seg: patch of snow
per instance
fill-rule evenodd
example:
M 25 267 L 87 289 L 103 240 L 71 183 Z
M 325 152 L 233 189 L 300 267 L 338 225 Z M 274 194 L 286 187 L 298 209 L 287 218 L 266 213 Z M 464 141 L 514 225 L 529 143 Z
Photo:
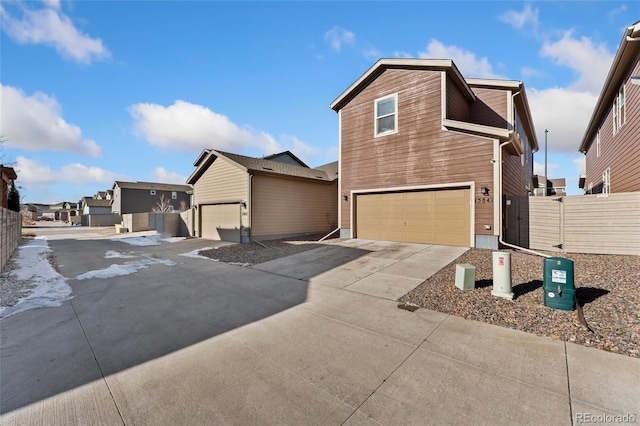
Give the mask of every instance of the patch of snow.
M 198 258 L 210 260 L 211 258 L 198 254 L 202 251 L 210 250 L 215 248 L 217 247 L 206 247 L 198 249 L 197 249 L 187 253 L 183 253 L 179 255 L 194 258 Z
M 252 266 L 252 264 L 250 263 L 232 262 L 228 262 L 229 265 L 233 265 L 237 266 L 246 267 Z
M 121 252 L 110 250 L 105 253 L 104 258 L 134 258 L 139 256 L 139 254 L 130 251 L 128 252 Z
M 63 302 L 71 299 L 72 289 L 67 283 L 65 278 L 52 267 L 47 257 L 51 250 L 48 246 L 47 237 L 38 237 L 28 241 L 23 245 L 19 247 L 14 257 L 15 267 L 10 274 L 14 279 L 28 283 L 33 289 L 29 295 L 21 299 L 12 307 L 0 307 L 0 318 L 5 318 L 27 310 L 45 307 L 59 307 Z
M 161 243 L 160 235 L 156 232 L 155 234 L 152 234 L 140 236 L 123 236 L 119 238 L 110 238 L 111 241 L 118 241 L 126 243 L 131 245 L 138 246 L 149 246 L 160 245 Z
M 172 266 L 176 264 L 173 260 L 167 259 L 156 258 L 149 254 L 142 254 L 140 255 L 146 259 L 127 262 L 123 264 L 113 264 L 106 268 L 89 271 L 76 277 L 76 279 L 81 280 L 95 278 L 99 278 L 104 279 L 119 276 L 129 275 L 134 273 L 141 269 L 147 268 L 151 265 L 158 264 L 162 264 L 166 266 Z
M 186 237 L 171 237 L 169 238 L 165 238 L 161 240 L 166 242 L 173 243 L 181 241 L 186 239 Z

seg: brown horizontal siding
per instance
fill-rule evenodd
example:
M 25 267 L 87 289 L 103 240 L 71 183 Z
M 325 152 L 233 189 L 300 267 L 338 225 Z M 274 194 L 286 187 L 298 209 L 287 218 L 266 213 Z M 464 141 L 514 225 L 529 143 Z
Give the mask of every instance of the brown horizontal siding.
M 251 235 L 257 237 L 316 232 L 329 232 L 337 227 L 337 181 L 330 183 L 320 183 L 260 175 L 255 175 L 252 180 L 251 223 Z
M 433 71 L 387 70 L 341 110 L 341 174 L 342 196 L 349 195 L 350 191 L 380 188 L 434 185 L 477 181 L 476 196 L 480 196 L 480 183 L 485 186 L 493 187 L 493 169 L 490 161 L 493 156 L 493 141 L 452 131 L 441 130 L 441 73 Z M 374 99 L 398 92 L 398 133 L 374 138 Z M 479 233 L 493 234 L 492 230 L 484 231 L 484 225 L 493 223 L 493 205 L 489 203 L 475 205 L 476 218 L 475 231 Z M 342 203 L 342 228 L 350 228 L 350 203 Z
M 507 121 L 508 116 L 507 111 L 509 91 L 505 90 L 484 88 L 472 88 L 477 98 L 476 102 L 470 104 L 469 122 L 502 128 L 508 128 Z
M 469 102 L 459 87 L 448 77 L 446 85 L 447 89 L 446 105 L 447 111 L 446 117 L 450 119 L 461 121 L 469 121 Z
M 248 174 L 228 161 L 221 158 L 217 158 L 194 184 L 194 202 L 196 205 L 201 204 L 246 200 L 248 196 Z
M 610 167 L 611 187 L 611 193 L 640 191 L 640 140 L 638 136 L 640 132 L 640 86 L 631 84 L 628 79 L 630 75 L 640 75 L 640 53 L 634 67 L 627 76 L 625 87 L 625 125 L 613 136 L 613 124 L 612 103 L 608 107 L 608 113 L 600 127 L 601 154 L 598 158 L 595 137 L 586 156 L 586 170 L 585 191 L 590 183 L 595 187 L 601 184 L 603 171 Z

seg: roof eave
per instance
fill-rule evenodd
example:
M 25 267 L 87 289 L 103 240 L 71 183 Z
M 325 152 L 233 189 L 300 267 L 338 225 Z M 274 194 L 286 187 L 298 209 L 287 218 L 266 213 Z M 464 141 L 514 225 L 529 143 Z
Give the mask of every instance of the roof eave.
M 457 80 L 457 84 L 462 88 L 470 99 L 475 100 L 475 95 L 451 59 L 411 59 L 397 58 L 395 59 L 381 58 L 363 74 L 330 104 L 331 109 L 337 112 L 341 109 L 361 90 L 373 81 L 386 69 L 397 69 L 446 70 L 451 72 Z

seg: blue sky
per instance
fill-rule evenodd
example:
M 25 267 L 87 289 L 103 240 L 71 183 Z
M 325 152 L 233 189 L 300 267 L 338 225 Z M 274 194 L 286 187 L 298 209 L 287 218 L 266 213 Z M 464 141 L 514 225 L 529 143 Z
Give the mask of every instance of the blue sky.
M 313 167 L 337 160 L 338 118 L 328 105 L 380 57 L 451 58 L 467 78 L 503 78 L 524 81 L 541 149 L 535 156 L 536 172 L 543 173 L 544 128 L 548 129 L 548 167 L 550 177 L 566 177 L 569 194 L 581 193 L 576 184 L 585 158 L 576 151 L 625 28 L 640 19 L 640 2 L 279 2 L 63 1 L 1 2 L 1 55 L 0 162 L 15 163 L 23 202 L 75 201 L 111 187 L 114 180 L 149 181 L 183 183 L 194 170 L 193 163 L 205 147 L 258 157 L 288 149 Z

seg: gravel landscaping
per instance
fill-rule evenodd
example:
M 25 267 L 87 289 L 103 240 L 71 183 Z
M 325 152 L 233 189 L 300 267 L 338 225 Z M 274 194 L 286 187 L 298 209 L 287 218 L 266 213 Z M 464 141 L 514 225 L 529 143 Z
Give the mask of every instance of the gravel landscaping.
M 337 239 L 328 239 L 322 242 L 317 241 L 326 235 L 324 234 L 309 234 L 302 236 L 291 238 L 262 241 L 260 243 L 254 242 L 243 244 L 236 244 L 199 252 L 199 254 L 226 263 L 239 264 L 247 266 L 266 262 L 272 260 L 321 247 Z
M 497 325 L 630 356 L 640 358 L 640 256 L 572 254 L 548 254 L 573 260 L 577 301 L 583 308 L 584 317 L 591 331 L 578 320 L 578 312 L 554 309 L 544 306 L 543 277 L 543 257 L 511 251 L 512 283 L 515 300 L 509 300 L 492 296 L 492 250 L 471 249 L 400 299 L 401 302 L 478 321 Z M 455 285 L 455 264 L 468 263 L 476 266 L 476 290 L 461 291 Z

